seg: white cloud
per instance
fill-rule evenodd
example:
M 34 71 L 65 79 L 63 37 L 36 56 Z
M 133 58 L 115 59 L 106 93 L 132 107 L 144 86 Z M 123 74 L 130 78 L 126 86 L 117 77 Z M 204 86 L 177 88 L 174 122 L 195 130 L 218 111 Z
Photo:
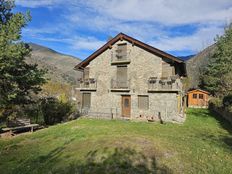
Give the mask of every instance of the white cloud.
M 158 40 L 148 42 L 153 46 L 163 50 L 170 51 L 176 51 L 189 50 L 194 52 L 198 52 L 210 45 L 214 43 L 214 39 L 217 34 L 221 34 L 223 33 L 223 29 L 219 27 L 217 27 L 211 26 L 213 27 L 205 28 L 206 27 L 201 28 L 195 33 L 193 35 L 176 37 L 167 37 L 161 38 Z
M 102 46 L 102 45 L 106 43 L 106 41 L 98 40 L 98 39 L 94 37 L 85 36 L 79 37 L 81 36 L 71 36 L 65 35 L 54 37 L 49 36 L 49 37 L 43 35 L 46 34 L 50 34 L 55 32 L 55 31 L 59 30 L 59 28 L 55 28 L 58 30 L 51 30 L 46 28 L 47 29 L 25 29 L 23 30 L 23 34 L 29 36 L 29 37 L 33 37 L 37 39 L 42 41 L 53 42 L 63 43 L 68 45 L 71 48 L 75 50 L 95 50 Z
M 40 7 L 53 8 L 62 7 L 60 22 L 59 24 L 44 27 L 41 29 L 34 29 L 34 35 L 39 35 L 39 39 L 47 39 L 47 41 L 54 41 L 66 43 L 75 50 L 95 50 L 101 46 L 106 42 L 93 37 L 87 36 L 75 37 L 77 34 L 76 30 L 81 29 L 87 30 L 93 33 L 104 33 L 105 36 L 114 35 L 119 32 L 123 32 L 134 37 L 150 44 L 165 51 L 174 51 L 191 50 L 196 52 L 213 43 L 213 40 L 217 34 L 221 34 L 223 31 L 223 26 L 232 19 L 232 0 L 194 0 L 190 1 L 184 0 L 142 0 L 70 0 L 16 0 L 16 4 L 20 6 L 33 8 Z M 190 34 L 186 33 L 181 33 L 177 36 L 172 34 L 172 27 L 180 27 L 186 25 L 192 25 L 196 26 L 195 32 Z M 54 38 L 43 37 L 42 34 L 53 34 L 55 33 L 60 35 Z
M 37 8 L 35 7 L 46 7 L 53 6 L 55 4 L 55 0 L 16 0 L 15 2 L 17 3 L 15 4 L 23 7 Z
M 215 21 L 224 21 L 232 18 L 232 0 L 192 0 L 191 2 L 184 0 L 172 1 L 174 0 L 143 0 L 145 1 L 137 0 L 110 0 L 112 1 L 104 0 L 100 0 L 96 1 L 94 0 L 90 0 L 86 2 L 88 6 L 98 11 L 99 13 L 111 16 L 117 19 L 125 20 L 140 21 L 158 22 L 170 25 L 177 24 L 184 24 L 204 22 Z
M 40 7 L 48 7 L 62 5 L 62 7 L 68 9 L 72 11 L 81 10 L 89 10 L 94 11 L 101 15 L 106 15 L 112 18 L 120 20 L 131 21 L 141 21 L 158 22 L 166 24 L 185 24 L 206 22 L 215 21 L 221 21 L 230 20 L 232 17 L 232 0 L 194 0 L 190 1 L 182 0 L 175 1 L 171 0 L 112 0 L 59 0 L 16 0 L 16 4 L 20 6 L 33 8 Z
M 107 42 L 99 40 L 94 37 L 77 37 L 73 39 L 71 45 L 72 43 L 72 47 L 77 50 L 95 50 L 99 48 L 104 44 Z

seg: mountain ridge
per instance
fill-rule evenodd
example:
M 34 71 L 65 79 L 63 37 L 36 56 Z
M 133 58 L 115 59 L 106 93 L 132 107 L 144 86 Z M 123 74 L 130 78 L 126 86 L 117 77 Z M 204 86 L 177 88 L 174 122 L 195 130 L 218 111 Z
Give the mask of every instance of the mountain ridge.
M 187 77 L 188 75 L 189 82 L 188 87 L 189 85 L 189 89 L 194 88 L 199 88 L 200 86 L 200 77 L 202 73 L 205 69 L 207 66 L 209 62 L 210 57 L 211 57 L 214 52 L 216 48 L 216 44 L 214 44 L 209 46 L 197 54 L 193 57 L 187 60 L 186 63 Z
M 81 77 L 81 72 L 74 70 L 74 66 L 82 61 L 80 59 L 73 56 L 60 53 L 52 49 L 38 44 L 32 43 L 28 43 L 28 44 L 32 50 L 31 52 L 31 56 L 30 56 L 26 58 L 26 62 L 30 64 L 38 64 L 39 68 L 48 70 L 47 75 L 47 76 L 51 81 L 56 82 L 62 83 L 71 84 L 73 85 L 77 83 L 77 79 Z

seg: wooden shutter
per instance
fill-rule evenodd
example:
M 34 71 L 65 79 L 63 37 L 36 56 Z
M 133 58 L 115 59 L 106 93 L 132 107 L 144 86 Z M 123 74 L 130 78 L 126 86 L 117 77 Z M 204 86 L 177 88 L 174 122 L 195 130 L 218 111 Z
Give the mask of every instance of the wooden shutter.
M 149 100 L 148 96 L 138 96 L 138 108 L 141 109 L 145 110 L 149 109 Z
M 91 102 L 91 94 L 89 93 L 83 93 L 82 96 L 82 108 L 90 108 Z
M 117 81 L 120 83 L 126 83 L 127 81 L 127 66 L 118 66 L 117 69 Z
M 118 60 L 119 59 L 125 58 L 125 57 L 127 53 L 127 44 L 125 43 L 121 44 L 118 44 L 117 53 Z

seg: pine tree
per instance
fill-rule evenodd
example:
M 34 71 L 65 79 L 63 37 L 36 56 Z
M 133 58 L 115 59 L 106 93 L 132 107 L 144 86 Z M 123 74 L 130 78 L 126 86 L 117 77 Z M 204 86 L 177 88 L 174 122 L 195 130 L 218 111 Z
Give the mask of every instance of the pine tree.
M 202 84 L 204 88 L 213 94 L 218 97 L 222 97 L 229 94 L 230 93 L 232 93 L 232 24 L 229 25 L 229 26 L 225 28 L 225 34 L 219 37 L 218 35 L 216 39 L 215 38 L 216 44 L 216 49 L 213 55 L 210 59 L 208 66 L 203 74 L 202 79 Z
M 44 70 L 39 70 L 36 65 L 27 64 L 25 61 L 26 57 L 30 56 L 30 52 L 31 50 L 28 45 L 21 41 L 21 34 L 22 28 L 26 27 L 27 24 L 31 19 L 29 12 L 25 14 L 21 13 L 12 13 L 12 9 L 14 8 L 14 1 L 10 0 L 0 0 L 0 109 L 3 110 L 4 109 L 8 111 L 17 105 L 22 105 L 29 104 L 32 100 L 32 96 L 38 93 L 41 89 L 41 85 L 45 83 L 46 79 L 44 78 L 45 72 Z

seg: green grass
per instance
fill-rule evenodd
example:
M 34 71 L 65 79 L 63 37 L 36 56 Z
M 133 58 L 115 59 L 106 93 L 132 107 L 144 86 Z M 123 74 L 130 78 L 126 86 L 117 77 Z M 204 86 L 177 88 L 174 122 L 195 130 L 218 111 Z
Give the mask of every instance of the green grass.
M 187 113 L 187 121 L 183 124 L 172 124 L 170 123 L 162 125 L 158 123 L 133 122 L 127 121 L 79 119 L 65 124 L 58 125 L 32 133 L 27 134 L 7 139 L 0 139 L 0 173 L 40 173 L 101 173 L 182 173 L 232 173 L 232 128 L 228 123 L 204 109 L 189 109 Z

